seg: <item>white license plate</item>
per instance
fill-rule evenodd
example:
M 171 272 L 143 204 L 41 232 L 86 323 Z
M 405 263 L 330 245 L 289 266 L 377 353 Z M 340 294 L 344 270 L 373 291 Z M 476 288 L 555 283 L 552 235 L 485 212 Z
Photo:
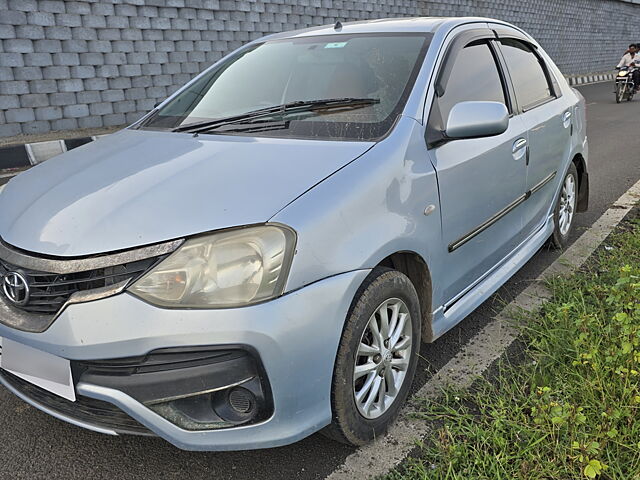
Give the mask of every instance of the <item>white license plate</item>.
M 76 399 L 69 360 L 61 358 L 5 338 L 0 338 L 0 368 L 5 370 L 33 384 L 59 396 L 72 401 Z

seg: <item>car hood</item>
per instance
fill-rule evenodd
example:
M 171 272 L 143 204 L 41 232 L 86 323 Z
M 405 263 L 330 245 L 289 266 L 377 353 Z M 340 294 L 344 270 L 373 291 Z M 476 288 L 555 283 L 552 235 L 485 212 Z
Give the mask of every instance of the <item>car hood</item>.
M 223 228 L 264 222 L 304 192 L 368 150 L 372 143 L 257 138 L 240 136 L 202 135 L 194 138 L 192 134 L 131 130 L 123 130 L 61 155 L 15 177 L 0 194 L 0 237 L 9 244 L 28 251 L 54 256 L 81 256 L 127 249 Z

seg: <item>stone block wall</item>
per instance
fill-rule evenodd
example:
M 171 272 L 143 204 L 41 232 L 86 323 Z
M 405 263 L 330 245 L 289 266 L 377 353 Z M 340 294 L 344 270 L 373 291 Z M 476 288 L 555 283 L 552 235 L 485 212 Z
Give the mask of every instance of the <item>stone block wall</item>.
M 264 34 L 336 22 L 388 17 L 473 15 L 500 18 L 524 27 L 540 41 L 565 73 L 573 74 L 608 70 L 615 64 L 630 41 L 639 40 L 640 5 L 634 0 L 375 0 L 368 1 L 322 0 L 0 0 L 0 137 L 53 131 L 112 126 L 131 123 L 202 70 L 231 50 Z
M 640 42 L 640 0 L 423 0 L 419 6 L 422 15 L 435 16 L 480 16 L 500 19 L 521 27 L 538 41 L 566 75 L 572 75 L 611 71 L 615 66 L 630 43 Z

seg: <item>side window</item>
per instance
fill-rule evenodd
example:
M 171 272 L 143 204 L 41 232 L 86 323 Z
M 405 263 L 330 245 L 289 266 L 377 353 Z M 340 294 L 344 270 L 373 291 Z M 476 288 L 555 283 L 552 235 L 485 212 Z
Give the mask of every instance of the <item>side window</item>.
M 450 111 L 456 104 L 466 101 L 493 101 L 506 104 L 504 86 L 494 56 L 491 49 L 486 41 L 471 43 L 458 52 L 442 95 L 434 97 L 427 126 L 427 142 L 430 147 L 436 146 L 444 140 L 442 133 L 445 127 Z
M 473 43 L 465 47 L 457 56 L 452 70 L 446 85 L 444 95 L 438 98 L 439 108 L 444 123 L 446 123 L 450 110 L 458 103 L 466 101 L 492 101 L 505 103 L 505 97 L 502 82 L 498 72 L 494 57 L 487 43 Z
M 505 59 L 513 84 L 517 101 L 520 107 L 524 110 L 530 109 L 554 97 L 552 88 L 545 70 L 541 61 L 529 46 L 517 40 L 509 39 L 503 39 L 501 42 L 501 50 Z

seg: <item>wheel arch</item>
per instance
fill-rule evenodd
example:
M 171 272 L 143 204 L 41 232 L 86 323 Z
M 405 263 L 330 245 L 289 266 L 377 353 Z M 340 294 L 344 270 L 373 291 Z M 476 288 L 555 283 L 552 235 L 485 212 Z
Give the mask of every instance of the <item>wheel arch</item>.
M 426 343 L 431 343 L 434 339 L 432 320 L 432 303 L 433 287 L 431 275 L 428 265 L 421 255 L 412 251 L 400 251 L 392 254 L 383 259 L 377 266 L 385 266 L 401 272 L 407 276 L 413 284 L 417 292 L 421 311 L 421 319 L 422 341 Z

